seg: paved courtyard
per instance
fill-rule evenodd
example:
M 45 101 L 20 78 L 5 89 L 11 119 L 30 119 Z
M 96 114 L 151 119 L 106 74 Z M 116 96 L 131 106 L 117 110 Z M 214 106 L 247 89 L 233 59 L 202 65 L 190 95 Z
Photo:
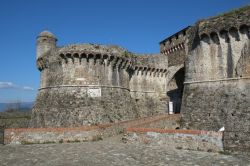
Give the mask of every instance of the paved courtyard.
M 222 155 L 224 154 L 194 151 L 182 150 L 171 150 L 164 147 L 152 147 L 148 145 L 129 144 L 125 144 L 113 139 L 107 139 L 107 140 L 95 142 L 56 144 L 23 145 L 5 145 L 7 146 L 0 145 L 0 165 L 15 165 L 19 166 L 40 165 L 73 165 L 96 166 L 132 166 L 136 165 L 141 166 L 172 166 L 176 165 L 180 166 L 184 165 L 197 166 L 214 166 L 218 165 L 233 166 L 250 166 L 250 157 L 242 156 Z

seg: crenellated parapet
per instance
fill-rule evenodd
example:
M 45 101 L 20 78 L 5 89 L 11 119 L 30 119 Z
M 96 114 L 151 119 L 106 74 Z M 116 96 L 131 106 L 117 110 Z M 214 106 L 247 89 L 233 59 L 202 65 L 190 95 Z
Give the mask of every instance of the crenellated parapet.
M 62 61 L 63 64 L 66 65 L 69 63 L 76 64 L 76 65 L 80 64 L 84 65 L 86 63 L 93 63 L 93 65 L 104 65 L 108 66 L 117 67 L 121 69 L 129 69 L 132 67 L 132 63 L 130 59 L 113 55 L 107 54 L 102 54 L 94 52 L 58 52 L 58 55 L 61 57 Z
M 168 66 L 173 66 L 177 65 L 184 64 L 185 57 L 186 55 L 186 50 L 185 52 L 186 46 L 187 34 L 188 30 L 192 27 L 189 26 L 169 37 L 160 42 L 160 52 L 166 56 L 168 57 Z
M 238 29 L 237 30 L 241 29 L 242 26 L 249 26 L 250 24 L 250 19 L 249 21 L 250 15 L 250 6 L 247 6 L 242 8 L 234 10 L 230 12 L 226 13 L 213 17 L 209 18 L 205 20 L 201 20 L 197 22 L 197 24 L 199 28 L 199 36 L 201 36 L 203 34 L 210 34 L 214 32 L 218 32 L 219 33 L 225 31 L 229 32 L 230 30 L 230 29 L 234 31 L 234 30 Z
M 192 28 L 197 31 L 194 35 L 189 42 L 189 51 L 188 51 L 191 56 L 188 56 L 187 63 L 188 68 L 193 71 L 187 72 L 187 81 L 191 79 L 194 81 L 203 80 L 211 80 L 229 78 L 246 76 L 250 76 L 250 73 L 241 68 L 242 64 L 240 59 L 247 56 L 247 50 L 249 50 L 250 27 L 246 22 L 241 25 L 237 26 L 232 26 L 216 31 L 216 29 L 211 28 L 211 30 L 204 33 L 204 31 L 200 31 L 200 28 L 197 24 L 197 28 Z
M 139 75 L 139 74 L 143 76 L 161 77 L 166 77 L 167 71 L 167 69 L 165 68 L 158 68 L 146 66 L 135 66 L 133 67 L 134 73 L 135 75 Z
M 87 45 L 77 46 L 80 48 L 85 48 L 85 50 L 81 49 L 76 49 L 74 50 L 62 48 L 57 51 L 57 56 L 61 57 L 61 60 L 64 76 L 63 80 L 64 84 L 69 84 L 90 85 L 106 85 L 119 86 L 128 88 L 129 76 L 129 72 L 132 68 L 132 63 L 131 59 L 127 57 L 123 57 L 122 54 L 112 51 L 106 51 L 95 49 L 97 50 L 86 49 Z
M 239 41 L 243 39 L 242 36 L 245 35 L 248 37 L 250 36 L 250 23 L 249 25 L 245 24 L 241 24 L 243 25 L 236 26 L 226 27 L 228 28 L 218 30 L 214 29 L 209 31 L 204 32 L 202 31 L 197 32 L 199 33 L 199 39 L 202 41 L 204 41 L 210 44 L 214 43 L 215 44 L 219 44 L 222 42 L 230 43 L 231 42 L 234 40 L 237 41 Z
M 93 63 L 93 65 L 99 64 L 103 64 L 108 66 L 110 65 L 114 67 L 122 68 L 123 69 L 131 67 L 132 63 L 130 58 L 125 56 L 124 55 L 126 51 L 126 50 L 120 47 L 116 46 L 106 46 L 102 45 L 86 44 L 80 44 L 78 45 L 71 45 L 63 47 L 58 49 L 57 54 L 57 55 L 61 57 L 65 64 L 66 64 L 70 61 L 74 64 L 84 64 L 85 62 L 90 63 L 88 62 Z
M 181 50 L 185 48 L 185 43 L 187 30 L 190 28 L 189 26 L 185 28 L 167 38 L 160 42 L 160 52 L 163 54 L 167 55 L 174 52 Z
M 187 34 L 188 38 L 188 42 L 187 43 L 188 47 L 187 52 L 186 66 L 187 70 L 186 75 L 186 82 L 195 81 L 216 80 L 228 78 L 243 77 L 250 76 L 248 61 L 250 46 L 250 19 L 249 21 L 250 13 L 250 7 L 249 6 L 237 10 L 204 20 L 198 21 L 195 26 L 191 27 Z
M 166 88 L 167 68 L 161 68 L 146 66 L 139 66 L 135 65 L 137 66 L 133 66 L 133 73 L 130 82 L 130 89 L 132 98 L 139 99 L 143 99 L 149 97 L 153 97 L 156 99 L 158 99 L 165 95 Z
M 163 54 L 168 55 L 175 52 L 180 51 L 185 49 L 185 45 L 184 42 L 182 42 L 169 48 L 164 48 L 162 52 Z

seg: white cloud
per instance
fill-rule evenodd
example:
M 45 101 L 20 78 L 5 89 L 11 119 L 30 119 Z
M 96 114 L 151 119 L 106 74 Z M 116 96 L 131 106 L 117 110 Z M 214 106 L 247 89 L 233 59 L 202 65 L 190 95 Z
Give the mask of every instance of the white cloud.
M 34 88 L 28 86 L 24 86 L 23 89 L 26 90 L 32 90 L 33 92 Z
M 6 89 L 13 88 L 17 88 L 17 86 L 11 82 L 0 82 L 0 89 Z
M 0 89 L 18 89 L 25 90 L 29 90 L 33 91 L 34 89 L 34 88 L 27 86 L 20 86 L 15 84 L 11 82 L 0 82 Z

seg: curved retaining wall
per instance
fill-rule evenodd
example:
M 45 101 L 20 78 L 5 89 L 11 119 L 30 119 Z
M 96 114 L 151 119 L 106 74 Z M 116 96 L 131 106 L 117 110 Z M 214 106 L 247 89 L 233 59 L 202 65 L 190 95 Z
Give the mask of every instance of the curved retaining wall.
M 38 92 L 37 99 L 35 104 L 33 108 L 32 117 L 30 126 L 35 127 L 59 127 L 78 126 L 92 124 L 96 124 L 114 122 L 124 120 L 134 119 L 138 116 L 133 107 L 133 102 L 130 96 L 129 90 L 125 88 L 120 87 L 104 86 L 77 86 L 59 86 L 43 88 Z

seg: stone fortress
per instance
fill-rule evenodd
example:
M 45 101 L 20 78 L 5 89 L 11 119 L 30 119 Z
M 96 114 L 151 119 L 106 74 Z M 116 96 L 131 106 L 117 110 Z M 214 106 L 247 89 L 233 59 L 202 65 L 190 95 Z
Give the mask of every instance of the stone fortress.
M 250 7 L 248 6 L 218 16 L 198 21 L 194 26 L 189 26 L 160 42 L 160 54 L 140 55 L 132 53 L 125 49 L 114 45 L 78 44 L 58 47 L 56 37 L 48 31 L 41 32 L 37 38 L 37 66 L 41 73 L 41 80 L 36 102 L 32 111 L 31 127 L 73 127 L 84 125 L 92 125 L 129 120 L 161 113 L 166 113 L 170 110 L 181 114 L 181 128 L 188 129 L 208 130 L 217 131 L 221 128 L 225 127 L 224 138 L 224 143 L 228 149 L 241 149 L 249 151 L 250 145 L 250 29 Z

